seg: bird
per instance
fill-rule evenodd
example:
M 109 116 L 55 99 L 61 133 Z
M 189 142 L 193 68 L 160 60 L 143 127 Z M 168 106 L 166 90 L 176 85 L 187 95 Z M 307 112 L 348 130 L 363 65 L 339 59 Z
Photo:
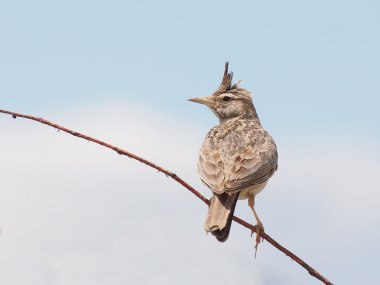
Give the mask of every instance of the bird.
M 212 234 L 218 241 L 223 242 L 228 239 L 235 207 L 238 200 L 248 200 L 248 205 L 251 209 L 256 220 L 256 253 L 260 238 L 260 231 L 264 231 L 264 227 L 255 210 L 255 196 L 264 189 L 268 181 L 278 168 L 278 156 L 276 144 L 271 136 L 262 126 L 252 100 L 251 92 L 246 89 L 240 87 L 240 81 L 232 85 L 233 73 L 228 71 L 229 63 L 226 62 L 222 81 L 217 89 L 211 96 L 191 98 L 189 101 L 205 105 L 210 108 L 219 120 L 219 124 L 209 130 L 201 147 L 198 160 L 198 173 L 202 182 L 212 191 L 212 195 L 204 227 L 205 231 Z

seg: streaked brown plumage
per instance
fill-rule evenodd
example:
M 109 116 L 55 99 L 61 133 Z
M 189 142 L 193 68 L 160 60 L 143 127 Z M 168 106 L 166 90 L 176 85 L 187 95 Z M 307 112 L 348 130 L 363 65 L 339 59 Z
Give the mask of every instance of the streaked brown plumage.
M 194 98 L 189 101 L 207 105 L 215 114 L 219 118 L 220 124 L 212 128 L 208 133 L 199 154 L 198 169 L 202 182 L 212 190 L 213 194 L 205 224 L 205 230 L 212 233 L 219 241 L 224 242 L 228 237 L 235 205 L 238 199 L 247 199 L 257 220 L 258 230 L 263 227 L 254 209 L 254 198 L 265 186 L 268 180 L 277 169 L 277 151 L 276 146 L 272 138 L 262 127 L 248 90 L 239 87 L 239 82 L 232 85 L 233 74 L 228 72 L 228 63 L 227 61 L 222 82 L 218 88 L 211 96 Z M 257 244 L 259 239 L 257 234 Z

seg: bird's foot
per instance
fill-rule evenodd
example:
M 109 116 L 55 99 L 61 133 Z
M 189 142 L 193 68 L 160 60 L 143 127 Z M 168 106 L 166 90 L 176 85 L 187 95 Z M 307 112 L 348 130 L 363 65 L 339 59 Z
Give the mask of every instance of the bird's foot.
M 255 259 L 256 257 L 257 251 L 259 243 L 263 241 L 263 240 L 260 235 L 261 230 L 263 233 L 264 231 L 264 227 L 262 223 L 260 221 L 255 227 L 255 231 L 251 231 L 251 238 L 254 233 L 256 234 L 255 255 Z

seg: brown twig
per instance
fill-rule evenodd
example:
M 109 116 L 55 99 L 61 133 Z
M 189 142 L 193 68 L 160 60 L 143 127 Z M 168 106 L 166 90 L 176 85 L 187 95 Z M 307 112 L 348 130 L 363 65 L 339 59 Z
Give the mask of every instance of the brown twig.
M 39 122 L 70 134 L 77 137 L 93 142 L 115 151 L 120 155 L 124 155 L 141 162 L 163 173 L 173 179 L 191 192 L 209 206 L 210 201 L 191 186 L 174 173 L 161 167 L 160 166 L 122 149 L 102 141 L 80 133 L 69 129 L 41 118 L 36 117 L 4 110 L 0 110 L 0 113 L 9 114 L 15 119 L 18 117 L 24 118 Z M 260 231 L 260 236 L 286 255 L 299 264 L 309 272 L 309 274 L 320 280 L 325 284 L 330 285 L 334 284 L 313 268 L 300 258 L 287 249 L 282 246 L 263 231 Z M 243 226 L 254 232 L 256 231 L 256 227 L 243 220 L 238 217 L 234 216 L 233 220 Z

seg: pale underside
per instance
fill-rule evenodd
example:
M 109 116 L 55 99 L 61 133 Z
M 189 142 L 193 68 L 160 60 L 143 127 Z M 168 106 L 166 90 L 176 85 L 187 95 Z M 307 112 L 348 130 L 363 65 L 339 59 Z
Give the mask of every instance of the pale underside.
M 255 195 L 261 192 L 265 187 L 267 183 L 267 180 L 266 182 L 259 184 L 252 185 L 245 188 L 241 190 L 240 189 L 238 200 L 248 199 L 249 194 L 254 195 Z

